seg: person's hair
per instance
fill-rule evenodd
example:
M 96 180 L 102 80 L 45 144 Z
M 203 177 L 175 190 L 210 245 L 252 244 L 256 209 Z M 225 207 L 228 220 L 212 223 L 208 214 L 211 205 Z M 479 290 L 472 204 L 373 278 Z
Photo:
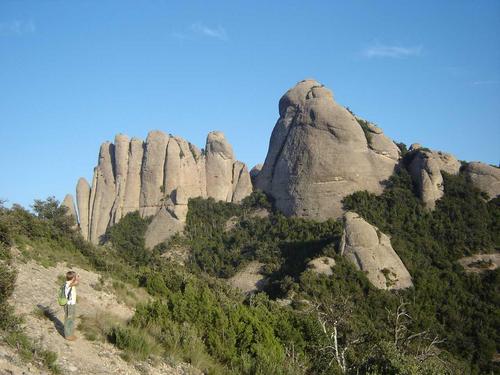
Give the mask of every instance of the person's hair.
M 76 272 L 72 271 L 68 271 L 66 274 L 66 280 L 69 281 L 73 279 L 76 275 Z

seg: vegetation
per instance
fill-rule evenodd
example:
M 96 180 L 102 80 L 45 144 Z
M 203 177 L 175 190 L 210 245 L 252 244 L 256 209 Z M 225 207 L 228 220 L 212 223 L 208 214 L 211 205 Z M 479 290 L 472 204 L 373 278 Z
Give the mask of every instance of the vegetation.
M 16 275 L 12 265 L 12 257 L 10 248 L 14 243 L 9 226 L 9 220 L 6 220 L 6 214 L 8 210 L 3 206 L 3 202 L 0 201 L 0 341 L 4 342 L 17 351 L 24 360 L 29 361 L 35 360 L 40 362 L 49 370 L 55 374 L 59 374 L 60 370 L 56 363 L 57 358 L 57 354 L 51 351 L 41 349 L 30 340 L 22 330 L 22 319 L 16 316 L 12 308 L 8 303 L 8 299 L 12 294 L 14 290 Z
M 254 216 L 255 210 L 269 210 L 270 204 L 264 194 L 257 192 L 244 200 L 241 206 L 230 203 L 217 202 L 212 199 L 203 199 L 199 198 L 190 200 L 185 234 L 187 238 L 186 244 L 191 250 L 190 266 L 192 270 L 205 272 L 211 275 L 225 278 L 233 276 L 239 269 L 251 260 L 257 260 L 266 264 L 266 271 L 275 282 L 273 296 L 277 296 L 279 292 L 275 286 L 286 276 L 290 276 L 296 281 L 301 273 L 305 270 L 307 261 L 321 254 L 334 252 L 332 245 L 340 239 L 342 225 L 332 219 L 321 223 L 299 218 L 288 218 L 279 213 L 270 212 L 268 217 Z M 234 228 L 228 231 L 227 224 L 230 219 L 236 221 Z
M 464 176 L 444 175 L 445 194 L 433 212 L 427 211 L 413 193 L 411 179 L 405 171 L 401 171 L 391 179 L 390 185 L 380 197 L 361 191 L 345 199 L 346 207 L 357 212 L 384 232 L 390 234 L 392 243 L 413 277 L 415 288 L 403 294 L 407 300 L 415 301 L 409 308 L 416 330 L 436 332 L 445 341 L 443 346 L 469 363 L 468 371 L 472 373 L 488 373 L 499 370 L 498 365 L 492 362 L 492 357 L 499 350 L 500 337 L 497 329 L 500 325 L 500 270 L 477 274 L 467 274 L 457 262 L 458 258 L 481 252 L 495 252 L 500 248 L 500 238 L 499 223 L 500 207 L 498 199 L 486 202 L 482 194 L 471 185 Z
M 341 222 L 331 220 L 320 223 L 297 218 L 287 218 L 272 209 L 272 204 L 262 193 L 256 192 L 239 205 L 206 199 L 190 199 L 185 232 L 150 252 L 144 248 L 144 235 L 148 222 L 136 213 L 130 213 L 106 233 L 107 245 L 96 247 L 86 242 L 64 222 L 50 200 L 37 203 L 36 216 L 17 206 L 1 211 L 0 236 L 6 249 L 16 243 L 23 255 L 48 264 L 60 259 L 96 270 L 111 279 L 115 290 L 126 290 L 128 285 L 143 286 L 151 297 L 138 306 L 130 323 L 119 322 L 111 316 L 82 319 L 80 328 L 90 340 L 108 340 L 121 349 L 126 359 L 139 360 L 157 356 L 176 361 L 187 361 L 208 374 L 334 374 L 349 373 L 392 374 L 417 374 L 494 373 L 500 370 L 491 357 L 498 351 L 500 318 L 499 270 L 466 274 L 457 262 L 459 258 L 479 252 L 496 251 L 500 246 L 500 203 L 498 199 L 489 202 L 462 176 L 445 176 L 445 194 L 433 212 L 426 210 L 413 192 L 413 184 L 405 171 L 399 171 L 391 180 L 381 197 L 360 191 L 345 199 L 345 207 L 358 213 L 391 237 L 392 244 L 413 276 L 414 289 L 392 292 L 375 289 L 363 274 L 337 253 L 342 230 Z M 254 260 L 264 263 L 266 276 L 271 280 L 264 292 L 244 297 L 223 281 Z M 309 260 L 325 255 L 336 259 L 333 275 L 320 275 L 306 268 Z M 186 267 L 175 265 L 160 255 L 181 245 L 191 251 Z M 10 277 L 0 282 L 8 295 Z M 106 287 L 104 281 L 95 288 Z M 387 272 L 388 284 L 392 276 Z
M 370 145 L 372 141 L 373 135 L 369 127 L 369 122 L 367 121 L 356 117 L 356 119 L 358 123 L 361 127 L 365 135 L 365 136 L 369 146 Z

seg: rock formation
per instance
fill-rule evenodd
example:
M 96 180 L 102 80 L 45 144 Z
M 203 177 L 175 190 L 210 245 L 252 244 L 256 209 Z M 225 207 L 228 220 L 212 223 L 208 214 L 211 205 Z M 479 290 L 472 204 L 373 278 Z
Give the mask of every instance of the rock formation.
M 420 197 L 427 208 L 431 209 L 435 208 L 436 201 L 440 199 L 444 194 L 444 189 L 442 171 L 451 174 L 458 174 L 460 169 L 460 163 L 455 157 L 450 154 L 422 148 L 417 144 L 413 144 L 410 148 L 409 163 L 407 167 L 410 174 L 417 188 Z
M 75 208 L 73 196 L 71 194 L 67 194 L 64 199 L 61 205 L 67 208 L 67 214 L 75 220 L 75 223 L 79 222 L 78 221 L 77 213 Z
M 500 168 L 494 167 L 484 163 L 478 162 L 472 162 L 467 164 L 464 171 L 470 178 L 472 182 L 477 188 L 486 193 L 487 193 L 490 199 L 494 198 L 500 194 Z
M 77 183 L 76 192 L 77 201 L 78 213 L 79 224 L 80 230 L 84 239 L 88 239 L 89 233 L 89 206 L 91 191 L 90 185 L 84 178 L 80 178 Z
M 149 238 L 148 245 L 155 244 L 168 233 L 183 227 L 187 212 L 188 199 L 194 197 L 209 197 L 230 202 L 238 202 L 251 193 L 252 187 L 247 167 L 235 159 L 232 149 L 221 132 L 208 133 L 205 152 L 181 138 L 169 135 L 159 131 L 151 131 L 145 142 L 135 138 L 130 139 L 124 135 L 117 135 L 114 143 L 106 142 L 101 146 L 97 165 L 94 170 L 92 186 L 82 177 L 77 183 L 77 197 L 79 224 L 83 237 L 97 244 L 108 227 L 116 223 L 127 213 L 138 210 L 143 217 L 159 214 L 148 231 Z M 162 223 L 167 223 L 170 228 L 161 229 Z
M 255 184 L 256 179 L 263 167 L 263 164 L 256 164 L 250 171 L 250 175 L 252 183 L 253 184 Z
M 401 289 L 409 287 L 413 285 L 410 275 L 402 261 L 392 247 L 389 237 L 367 222 L 354 212 L 347 212 L 344 217 L 345 229 L 340 251 L 342 255 L 346 256 L 357 268 L 366 273 L 367 277 L 374 286 L 380 289 Z
M 378 154 L 388 157 L 396 161 L 398 161 L 400 157 L 400 151 L 398 147 L 390 138 L 383 134 L 382 129 L 376 125 L 361 118 L 355 115 L 356 120 L 360 125 L 365 133 L 369 148 Z
M 330 257 L 322 256 L 323 257 L 319 257 L 312 260 L 307 263 L 307 268 L 313 272 L 320 274 L 326 275 L 328 276 L 333 275 L 333 272 L 332 267 L 334 267 L 336 263 L 334 259 Z
M 383 189 L 383 182 L 391 176 L 397 163 L 398 152 L 397 147 L 375 126 L 370 126 L 369 132 L 371 136 L 365 134 L 361 125 L 349 111 L 335 102 L 331 91 L 313 79 L 300 82 L 282 97 L 279 104 L 279 118 L 272 133 L 268 153 L 263 167 L 256 177 L 256 187 L 273 196 L 277 207 L 286 215 L 294 215 L 322 220 L 333 217 L 340 217 L 343 213 L 341 200 L 346 196 L 356 191 L 365 190 L 375 193 L 381 193 Z
M 164 206 L 154 217 L 152 221 L 149 225 L 146 231 L 145 236 L 145 248 L 151 249 L 157 245 L 165 241 L 173 235 L 178 232 L 184 230 L 184 222 L 175 218 Z

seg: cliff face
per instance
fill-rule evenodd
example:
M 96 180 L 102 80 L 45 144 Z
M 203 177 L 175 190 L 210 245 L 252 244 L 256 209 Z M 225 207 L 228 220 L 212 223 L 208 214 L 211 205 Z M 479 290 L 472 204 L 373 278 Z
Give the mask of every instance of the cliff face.
M 159 131 L 151 131 L 145 142 L 135 138 L 130 139 L 124 135 L 117 135 L 114 143 L 106 142 L 101 146 L 97 165 L 94 170 L 92 185 L 82 178 L 78 181 L 76 190 L 79 224 L 83 237 L 97 244 L 108 227 L 116 223 L 129 212 L 138 210 L 143 217 L 156 215 L 163 207 L 173 219 L 183 223 L 186 217 L 188 199 L 194 197 L 207 197 L 230 202 L 238 202 L 252 192 L 252 186 L 247 168 L 243 163 L 236 161 L 231 147 L 221 132 L 213 132 L 208 135 L 205 151 L 200 150 L 194 145 L 179 137 L 171 136 Z
M 287 215 L 293 215 L 322 220 L 332 217 L 340 217 L 343 213 L 341 200 L 346 196 L 356 191 L 365 190 L 375 193 L 381 193 L 383 189 L 383 182 L 391 176 L 397 163 L 399 151 L 396 145 L 382 133 L 381 129 L 366 122 L 364 130 L 360 119 L 356 119 L 347 109 L 336 103 L 330 90 L 314 80 L 306 80 L 300 82 L 282 97 L 279 104 L 280 117 L 277 122 L 272 133 L 268 153 L 261 171 L 254 177 L 256 187 L 273 196 L 279 209 Z

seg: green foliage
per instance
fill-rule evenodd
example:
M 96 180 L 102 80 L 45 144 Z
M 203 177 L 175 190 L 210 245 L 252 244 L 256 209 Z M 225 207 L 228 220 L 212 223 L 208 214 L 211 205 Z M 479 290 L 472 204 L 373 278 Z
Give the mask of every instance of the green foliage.
M 402 142 L 399 143 L 396 143 L 396 144 L 399 149 L 401 153 L 401 157 L 403 157 L 403 159 L 408 152 L 408 149 L 406 144 Z
M 53 374 L 59 374 L 60 370 L 56 363 L 57 357 L 56 353 L 39 348 L 27 337 L 22 328 L 22 319 L 15 315 L 14 309 L 8 303 L 8 298 L 13 294 L 16 277 L 16 272 L 11 264 L 12 258 L 10 247 L 13 243 L 11 228 L 7 215 L 9 211 L 0 204 L 0 338 L 13 348 L 15 348 L 23 359 L 30 361 L 34 359 L 39 359 Z
M 272 198 L 267 196 L 266 194 L 259 190 L 253 192 L 248 196 L 244 198 L 241 204 L 245 209 L 261 209 L 272 210 Z
M 128 214 L 120 220 L 121 221 L 108 229 L 105 238 L 111 242 L 118 253 L 132 264 L 142 265 L 147 264 L 150 260 L 150 253 L 145 248 L 145 241 L 144 236 L 150 220 L 142 218 L 137 210 Z
M 369 122 L 365 120 L 358 118 L 356 118 L 356 119 L 358 123 L 361 127 L 365 135 L 365 137 L 369 145 L 371 144 L 373 136 L 372 132 L 370 130 L 369 126 Z
M 167 351 L 183 352 L 182 359 L 191 361 L 193 353 L 185 353 L 186 340 L 197 345 L 196 355 L 205 358 L 206 367 L 199 369 L 214 373 L 222 365 L 226 372 L 237 373 L 277 374 L 284 373 L 287 345 L 292 343 L 297 351 L 302 353 L 315 343 L 305 341 L 302 330 L 312 337 L 320 329 L 314 322 L 279 307 L 262 294 L 252 299 L 250 304 L 244 304 L 242 298 L 224 284 L 211 278 L 198 277 L 171 265 L 165 264 L 161 273 L 150 272 L 144 276 L 144 282 L 150 293 L 162 298 L 148 304 L 138 307 L 131 324 L 141 329 L 154 327 L 155 337 L 160 341 Z M 163 288 L 155 286 L 163 281 Z M 149 279 L 156 280 L 150 283 Z
M 268 217 L 260 217 L 253 214 L 256 209 L 269 209 L 270 203 L 262 193 L 256 192 L 244 200 L 241 206 L 230 203 L 217 202 L 212 199 L 193 199 L 189 201 L 189 209 L 185 231 L 189 246 L 192 250 L 190 262 L 193 269 L 206 272 L 212 275 L 226 278 L 233 276 L 236 271 L 251 260 L 258 260 L 266 264 L 267 271 L 273 274 L 274 295 L 279 292 L 279 280 L 289 274 L 296 280 L 306 266 L 306 260 L 323 253 L 326 246 L 340 239 L 341 224 L 331 219 L 322 223 L 296 218 L 288 218 L 278 213 L 270 213 Z M 235 221 L 236 225 L 228 229 L 227 224 L 230 219 Z
M 35 200 L 32 206 L 33 210 L 37 214 L 38 218 L 43 220 L 48 221 L 56 228 L 62 231 L 67 231 L 75 225 L 75 219 L 69 215 L 67 207 L 63 206 L 53 196 L 48 198 L 45 200 Z
M 139 360 L 145 360 L 153 354 L 157 352 L 158 350 L 154 341 L 147 333 L 146 331 L 138 329 L 132 326 L 123 327 L 123 326 L 116 325 L 111 328 L 107 334 L 110 342 L 116 345 L 119 349 L 124 350 L 124 358 L 128 360 L 132 359 Z
M 187 361 L 206 373 L 271 374 L 338 374 L 340 370 L 329 348 L 332 339 L 325 334 L 319 320 L 329 312 L 332 319 L 325 326 L 328 331 L 337 323 L 339 345 L 346 347 L 347 373 L 400 374 L 492 373 L 499 369 L 491 360 L 493 354 L 499 351 L 500 301 L 500 270 L 467 275 L 456 261 L 461 257 L 480 252 L 495 252 L 500 246 L 500 202 L 498 198 L 487 202 L 464 176 L 445 176 L 445 194 L 433 212 L 428 211 L 414 195 L 411 177 L 403 169 L 391 178 L 385 191 L 380 197 L 361 191 L 345 198 L 345 207 L 357 212 L 383 232 L 391 235 L 391 242 L 412 275 L 415 287 L 408 290 L 392 292 L 375 289 L 364 275 L 336 252 L 343 225 L 333 219 L 320 223 L 297 218 L 288 218 L 272 210 L 272 204 L 262 192 L 255 192 L 239 205 L 198 198 L 190 200 L 185 232 L 154 250 L 165 252 L 176 246 L 183 246 L 192 250 L 187 269 L 172 264 L 144 249 L 144 235 L 148 222 L 135 213 L 129 214 L 105 234 L 110 243 L 103 247 L 92 246 L 70 228 L 58 224 L 59 210 L 51 199 L 36 205 L 36 216 L 18 206 L 7 209 L 0 205 L 0 267 L 0 299 L 10 294 L 14 276 L 8 267 L 10 256 L 5 250 L 15 243 L 26 256 L 48 264 L 63 260 L 94 269 L 114 279 L 114 289 L 124 291 L 124 282 L 144 286 L 153 299 L 139 306 L 130 324 L 113 324 L 104 318 L 92 322 L 83 320 L 81 328 L 89 339 L 108 340 L 123 350 L 125 359 L 143 360 L 158 352 L 176 360 Z M 264 263 L 264 270 L 270 282 L 266 292 L 244 297 L 213 276 L 229 278 L 248 262 L 255 260 Z M 408 336 L 424 332 L 422 339 L 403 345 L 394 341 L 394 324 L 391 313 L 401 304 L 401 299 L 412 302 L 406 307 L 411 318 L 405 327 Z M 21 325 L 6 304 L 0 304 L 0 328 L 14 332 L 9 341 L 23 349 L 23 336 L 11 328 Z M 319 275 L 307 269 L 308 260 L 323 255 L 334 257 L 336 262 L 332 276 Z M 427 335 L 435 335 L 446 340 L 437 347 L 440 358 L 421 356 Z M 284 297 L 290 301 L 290 306 L 284 308 L 271 298 Z
M 431 330 L 445 339 L 445 348 L 471 363 L 470 372 L 475 373 L 499 370 L 491 360 L 493 354 L 500 349 L 500 337 L 497 329 L 500 325 L 500 281 L 499 270 L 480 274 L 466 274 L 457 262 L 458 258 L 480 252 L 495 252 L 500 246 L 499 216 L 500 209 L 496 200 L 486 202 L 480 192 L 462 175 L 456 176 L 444 175 L 445 194 L 432 212 L 426 210 L 413 193 L 411 179 L 404 170 L 391 178 L 390 185 L 380 197 L 364 192 L 358 192 L 346 198 L 344 202 L 346 208 L 357 212 L 384 232 L 391 235 L 391 242 L 413 277 L 415 288 L 402 294 L 413 301 L 411 313 L 414 318 L 413 329 L 418 330 Z

